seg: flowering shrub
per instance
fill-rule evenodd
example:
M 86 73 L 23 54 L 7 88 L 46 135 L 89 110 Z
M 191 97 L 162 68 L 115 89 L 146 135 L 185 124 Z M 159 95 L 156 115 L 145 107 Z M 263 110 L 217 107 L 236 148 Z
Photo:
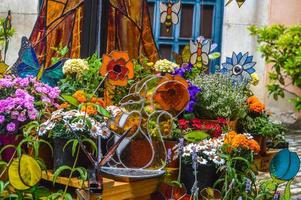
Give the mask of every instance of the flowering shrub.
M 173 73 L 178 66 L 177 64 L 170 61 L 166 59 L 162 59 L 157 61 L 156 62 L 153 67 L 156 72 L 162 72 Z
M 42 136 L 47 133 L 49 137 L 55 138 L 72 139 L 76 139 L 76 136 L 72 132 L 68 126 L 68 123 L 74 132 L 75 131 L 79 136 L 83 136 L 94 137 L 101 136 L 106 139 L 110 134 L 110 132 L 105 121 L 100 122 L 100 120 L 96 121 L 95 119 L 91 118 L 84 113 L 76 110 L 65 111 L 61 109 L 52 113 L 51 118 L 45 122 L 40 125 L 39 131 L 39 135 Z
M 209 75 L 202 75 L 193 80 L 192 83 L 200 88 L 203 92 L 197 93 L 196 104 L 194 108 L 194 113 L 198 118 L 215 119 L 220 117 L 225 118 L 231 120 L 243 117 L 246 115 L 246 101 L 247 97 L 245 94 L 246 87 L 242 85 L 233 85 L 232 81 L 229 77 L 218 74 L 213 74 Z
M 260 149 L 260 148 L 259 144 L 255 141 L 251 135 L 247 134 L 238 134 L 234 131 L 231 131 L 227 133 L 224 138 L 224 144 L 227 145 L 227 151 L 231 152 L 233 149 L 237 149 L 239 148 L 247 150 L 251 150 L 252 152 L 259 153 Z
M 195 148 L 198 156 L 197 160 L 199 164 L 205 165 L 208 164 L 213 164 L 219 166 L 219 165 L 223 165 L 225 161 L 220 157 L 221 149 L 222 144 L 223 146 L 223 142 L 222 138 L 218 138 L 214 139 L 206 139 L 198 143 L 191 143 L 185 146 L 184 147 L 183 154 L 182 156 L 184 160 L 184 162 L 191 162 L 191 156 L 194 148 Z
M 15 78 L 11 76 L 6 76 L 0 80 L 0 133 L 16 133 L 20 127 L 24 125 L 30 121 L 37 120 L 40 114 L 50 109 L 49 108 L 58 106 L 57 101 L 60 91 L 57 87 L 54 88 L 42 83 L 31 77 L 23 78 Z

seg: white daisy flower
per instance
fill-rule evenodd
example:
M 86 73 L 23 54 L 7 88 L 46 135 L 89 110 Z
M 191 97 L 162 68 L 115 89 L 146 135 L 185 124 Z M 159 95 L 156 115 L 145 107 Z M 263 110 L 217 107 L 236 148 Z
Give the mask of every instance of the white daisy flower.
M 198 157 L 198 163 L 202 165 L 205 165 L 209 162 L 207 160 L 201 157 Z

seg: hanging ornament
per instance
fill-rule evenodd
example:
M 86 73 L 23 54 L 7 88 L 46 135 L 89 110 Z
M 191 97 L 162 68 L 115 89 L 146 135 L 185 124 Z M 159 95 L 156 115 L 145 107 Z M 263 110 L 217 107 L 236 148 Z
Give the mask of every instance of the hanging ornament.
M 244 4 L 246 0 L 235 0 L 237 3 L 239 7 L 239 8 Z M 233 0 L 228 0 L 228 3 L 227 1 L 226 6 L 230 4 Z
M 181 0 L 180 0 L 176 3 L 172 3 L 171 0 L 169 0 L 167 4 L 160 2 L 160 20 L 162 24 L 165 24 L 166 30 L 168 33 L 173 23 L 175 25 L 179 23 L 179 15 L 181 8 Z

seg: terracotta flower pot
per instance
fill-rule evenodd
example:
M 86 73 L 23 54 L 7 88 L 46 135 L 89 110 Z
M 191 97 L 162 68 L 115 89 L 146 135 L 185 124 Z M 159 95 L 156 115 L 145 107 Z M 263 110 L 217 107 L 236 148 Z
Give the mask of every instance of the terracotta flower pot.
M 267 138 L 260 135 L 256 135 L 254 136 L 253 136 L 255 141 L 259 144 L 260 148 L 260 150 L 259 154 L 261 155 L 265 155 L 267 151 L 266 139 Z

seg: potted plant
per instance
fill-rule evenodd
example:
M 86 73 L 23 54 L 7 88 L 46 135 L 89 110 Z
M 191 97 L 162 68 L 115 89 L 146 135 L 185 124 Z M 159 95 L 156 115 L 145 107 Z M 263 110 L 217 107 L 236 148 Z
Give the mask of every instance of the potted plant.
M 231 129 L 236 130 L 236 120 L 245 116 L 247 106 L 245 102 L 247 98 L 246 92 L 248 88 L 242 84 L 233 84 L 233 81 L 227 76 L 216 73 L 218 74 L 206 75 L 201 75 L 196 78 L 192 83 L 203 90 L 196 95 L 196 100 L 193 113 L 197 118 L 207 120 L 213 120 L 212 122 L 216 121 L 217 124 L 219 119 L 226 119 L 226 123 Z
M 222 199 L 228 200 L 239 199 L 243 199 L 254 198 L 253 195 L 257 196 L 254 193 L 256 177 L 255 173 L 251 165 L 254 163 L 253 156 L 260 152 L 260 147 L 250 134 L 238 134 L 233 131 L 231 131 L 224 135 L 222 149 L 222 153 L 221 157 L 225 160 L 225 164 L 218 169 L 221 174 L 220 178 L 215 184 L 215 186 L 220 186 L 222 194 Z
M 36 79 L 31 77 L 23 78 L 15 77 L 6 75 L 4 78 L 0 79 L 0 141 L 1 145 L 12 144 L 18 143 L 19 139 L 21 139 L 21 133 L 22 128 L 28 125 L 33 125 L 38 121 L 42 121 L 47 119 L 47 113 L 54 109 L 58 106 L 57 102 L 60 91 L 58 88 L 49 86 L 36 80 Z M 4 153 L 4 159 L 8 159 L 11 154 L 7 151 L 8 155 Z M 16 139 L 17 136 L 20 136 L 20 138 Z M 30 134 L 29 130 L 26 134 Z
M 267 149 L 266 141 L 269 140 L 273 141 L 275 139 L 276 141 L 279 135 L 282 135 L 285 130 L 285 129 L 281 124 L 272 122 L 270 119 L 269 115 L 266 113 L 265 109 L 265 105 L 259 101 L 257 97 L 253 96 L 252 96 L 247 99 L 247 103 L 249 108 L 247 114 L 243 119 L 239 120 L 239 123 L 240 131 L 245 132 L 251 133 L 254 137 L 254 139 L 258 142 L 261 147 L 261 151 L 260 154 L 263 155 L 266 153 Z
M 212 139 L 206 139 L 200 142 L 196 143 L 191 143 L 185 146 L 184 147 L 182 158 L 182 162 L 181 182 L 185 185 L 189 194 L 194 183 L 195 179 L 192 167 L 192 153 L 195 148 L 197 155 L 198 167 L 197 171 L 200 172 L 197 174 L 198 188 L 201 190 L 207 187 L 212 187 L 219 177 L 219 175 L 217 172 L 217 168 L 225 163 L 224 159 L 220 155 L 221 151 L 221 147 L 223 143 L 222 137 Z
M 54 148 L 54 170 L 63 165 L 67 165 L 71 166 L 74 162 L 72 156 L 74 153 L 75 149 L 68 144 L 72 143 L 77 144 L 78 142 L 78 137 L 82 138 L 82 141 L 90 143 L 93 148 L 93 150 L 97 149 L 94 142 L 90 139 L 99 136 L 106 138 L 111 134 L 108 128 L 106 123 L 101 119 L 96 120 L 88 115 L 86 112 L 82 112 L 77 110 L 64 111 L 63 108 L 52 113 L 51 117 L 46 121 L 40 125 L 39 130 L 39 135 L 44 137 L 47 133 L 47 137 L 53 139 Z M 76 136 L 74 132 L 78 134 Z

